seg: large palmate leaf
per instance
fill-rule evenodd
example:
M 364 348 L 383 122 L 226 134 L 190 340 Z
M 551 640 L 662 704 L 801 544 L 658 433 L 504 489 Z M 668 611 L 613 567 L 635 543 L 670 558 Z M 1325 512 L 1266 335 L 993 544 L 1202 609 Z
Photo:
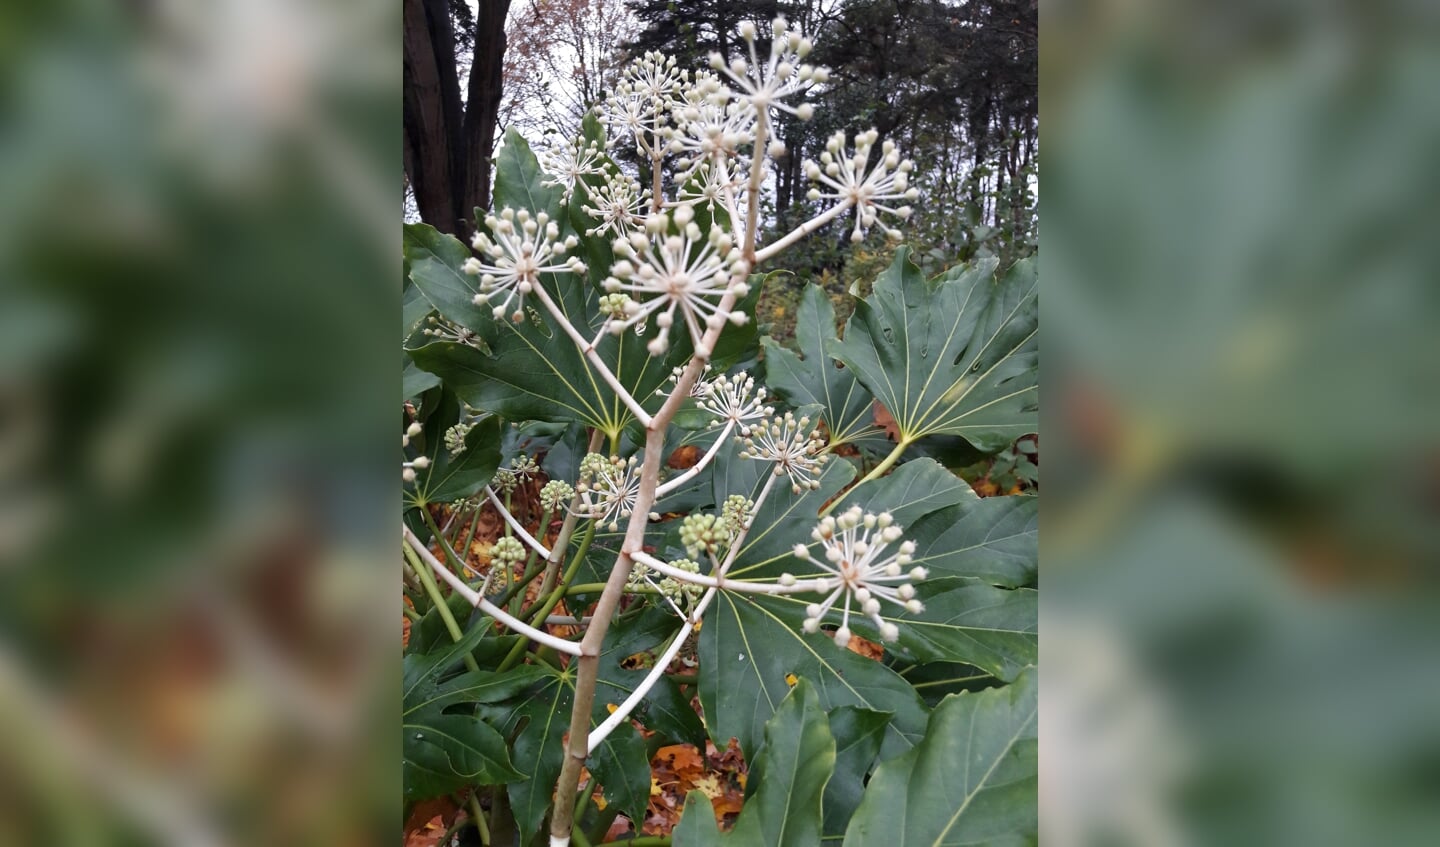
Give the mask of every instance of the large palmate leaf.
M 871 513 L 889 512 L 898 525 L 907 528 L 923 516 L 943 508 L 965 503 L 974 503 L 979 499 L 967 483 L 930 458 L 919 458 L 903 464 L 887 475 L 860 485 L 848 492 L 843 500 L 844 509 L 856 504 Z
M 691 791 L 673 841 L 676 847 L 718 847 L 725 844 L 740 847 L 779 847 L 820 844 L 822 832 L 822 794 L 836 762 L 836 742 L 831 733 L 827 716 L 813 687 L 801 677 L 764 726 L 764 745 L 752 759 L 747 785 L 753 787 L 730 834 L 723 836 L 718 831 L 710 802 L 703 793 Z
M 416 471 L 416 481 L 404 489 L 407 504 L 417 506 L 433 503 L 443 503 L 472 496 L 491 480 L 499 466 L 502 422 L 494 416 L 487 416 L 474 423 L 466 435 L 463 450 L 453 455 L 444 444 L 444 432 L 459 419 L 453 402 L 442 402 L 441 408 L 425 424 L 423 434 L 425 453 L 429 459 L 429 467 Z
M 496 730 L 476 717 L 427 711 L 403 721 L 402 728 L 406 742 L 402 763 L 403 796 L 408 801 L 440 796 L 473 784 L 497 784 L 524 777 L 512 765 L 504 739 Z
M 518 768 L 527 772 L 521 781 L 510 781 L 508 795 L 516 822 L 526 842 L 539 831 L 551 806 L 553 792 L 563 764 L 565 738 L 569 728 L 574 694 L 574 669 L 552 676 L 550 682 L 531 694 L 517 707 L 508 711 L 498 723 L 507 734 L 519 729 L 513 741 L 514 760 Z M 627 814 L 642 818 L 649 799 L 650 777 L 649 763 L 644 742 L 627 721 L 619 725 L 587 760 L 586 765 L 600 782 L 603 796 Z
M 903 444 L 931 434 L 958 434 L 982 450 L 995 451 L 1036 429 L 1038 403 L 1037 278 L 1033 257 L 1016 263 L 1002 278 L 995 279 L 996 260 L 983 260 L 953 269 L 928 283 L 902 247 L 891 266 L 877 278 L 872 295 L 857 303 L 842 340 L 833 346 L 833 352 L 893 415 Z
M 930 570 L 933 577 L 950 576 L 973 577 L 997 586 L 1010 587 L 1030 585 L 1035 581 L 1038 559 L 1038 497 L 1019 495 L 971 500 L 929 514 L 906 527 L 905 537 L 916 542 L 915 562 Z
M 1007 687 L 949 696 L 933 711 L 924 741 L 911 751 L 879 765 L 848 827 L 843 847 L 943 847 L 947 845 L 1020 845 L 1037 843 L 1037 679 L 1032 668 Z
M 808 284 L 803 291 L 796 315 L 795 335 L 800 355 L 778 344 L 772 338 L 764 338 L 766 386 L 792 406 L 816 404 L 821 407 L 821 417 L 828 429 L 831 447 L 875 436 L 883 436 L 883 432 L 875 423 L 873 409 L 874 398 L 857 380 L 853 371 L 837 366 L 831 355 L 831 348 L 838 342 L 834 307 L 822 286 Z
M 883 743 L 887 755 L 912 747 L 922 735 L 926 712 L 918 695 L 901 677 L 882 664 L 836 646 L 826 634 L 801 634 L 799 617 L 776 614 L 771 603 L 751 595 L 720 592 L 705 619 L 698 648 L 700 664 L 699 691 L 711 738 L 722 747 L 734 736 L 747 755 L 758 749 L 764 726 L 788 692 L 790 677 L 805 677 L 815 685 L 822 704 L 828 709 L 846 705 L 893 713 Z
M 402 769 L 403 795 L 409 801 L 442 795 L 476 782 L 503 782 L 522 777 L 511 764 L 505 741 L 496 730 L 472 715 L 444 714 L 444 707 L 462 702 L 492 702 L 516 695 L 538 678 L 534 672 L 528 669 L 512 676 L 478 671 L 442 683 L 438 680 L 461 662 L 463 656 L 475 649 L 489 629 L 488 621 L 471 628 L 459 642 L 444 645 L 428 654 L 407 654 L 403 660 Z
M 895 623 L 899 631 L 898 641 L 886 646 L 897 656 L 911 663 L 945 661 L 971 664 L 1006 681 L 1037 660 L 1038 644 L 1037 630 L 1038 612 L 1037 592 L 1027 589 L 1004 590 L 975 581 L 951 578 L 916 583 L 917 595 L 926 605 L 921 613 L 911 614 L 889 603 L 881 608 L 882 619 Z M 787 624 L 798 628 L 803 621 L 805 604 L 815 601 L 812 595 L 770 596 L 756 596 L 752 602 Z M 848 624 L 854 631 L 876 642 L 881 638 L 876 626 L 853 605 Z
M 865 782 L 870 770 L 879 754 L 886 727 L 891 716 L 887 713 L 843 705 L 829 713 L 830 728 L 836 744 L 835 771 L 825 788 L 823 800 L 823 829 L 826 841 L 839 841 L 863 794 Z
M 667 609 L 659 606 L 649 606 L 637 613 L 630 613 L 614 621 L 601 648 L 596 696 L 597 716 L 603 717 L 601 710 L 622 703 L 648 673 L 655 659 L 669 644 L 681 624 L 681 620 Z M 689 699 L 671 678 L 664 675 L 649 692 L 633 714 L 635 718 L 671 741 L 702 745 L 705 730 Z

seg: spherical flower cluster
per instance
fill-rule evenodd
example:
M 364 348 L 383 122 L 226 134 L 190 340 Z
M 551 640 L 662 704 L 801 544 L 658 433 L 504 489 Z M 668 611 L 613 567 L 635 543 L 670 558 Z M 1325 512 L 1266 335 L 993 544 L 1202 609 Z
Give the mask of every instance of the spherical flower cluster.
M 771 52 L 765 63 L 759 60 L 755 47 L 757 29 L 754 23 L 745 21 L 740 24 L 740 33 L 748 47 L 750 63 L 739 57 L 727 64 L 723 56 L 717 52 L 710 54 L 710 66 L 729 79 L 736 89 L 731 95 L 763 115 L 773 106 L 794 115 L 801 120 L 809 120 L 814 110 L 807 103 L 795 108 L 783 103 L 781 99 L 828 80 L 829 70 L 801 63 L 812 49 L 812 44 L 799 29 L 791 29 L 784 17 L 777 17 L 772 23 Z M 769 151 L 773 157 L 784 154 L 782 144 L 779 149 Z
M 745 178 L 736 166 L 736 157 L 727 158 L 723 157 L 706 162 L 698 160 L 692 166 L 687 159 L 678 160 L 677 165 L 683 172 L 687 165 L 691 167 L 686 178 L 682 181 L 678 189 L 676 202 L 668 205 L 689 205 L 705 208 L 712 211 L 726 208 L 726 196 L 738 196 L 745 183 Z
M 604 150 L 598 141 L 586 141 L 580 137 L 572 142 L 553 146 L 541 156 L 546 174 L 541 183 L 546 186 L 563 186 L 563 201 L 569 203 L 576 186 L 585 176 L 599 176 L 606 173 Z
M 477 231 L 472 242 L 473 248 L 494 261 L 491 265 L 473 257 L 466 261 L 463 268 L 467 274 L 480 277 L 480 291 L 472 298 L 476 305 L 487 305 L 497 291 L 505 292 L 505 299 L 492 310 L 497 320 L 509 313 L 512 321 L 519 323 L 524 319 L 524 297 L 539 286 L 539 273 L 583 273 L 586 269 L 582 261 L 574 257 L 561 261 L 567 250 L 574 248 L 579 241 L 573 235 L 560 242 L 558 225 L 544 212 L 532 217 L 529 211 L 506 208 L 497 216 L 488 216 L 484 222 L 494 235 L 493 241 L 482 231 Z M 512 301 L 516 307 L 510 311 Z
M 404 483 L 413 483 L 416 479 L 416 471 L 426 469 L 430 463 L 428 457 L 421 455 L 412 460 L 402 463 L 402 479 Z M 402 449 L 409 447 L 412 439 L 417 438 L 422 434 L 423 428 L 419 422 L 411 422 L 402 435 Z
M 583 212 L 600 223 L 586 231 L 587 236 L 608 235 L 623 237 L 643 226 L 649 201 L 649 193 L 638 182 L 624 174 L 608 171 L 603 172 L 601 184 L 587 194 L 590 202 L 581 206 Z
M 741 298 L 749 291 L 746 281 L 749 268 L 729 234 L 715 227 L 705 236 L 695 222 L 693 209 L 684 205 L 673 210 L 673 221 L 680 233 L 671 234 L 672 215 L 660 212 L 646 218 L 644 233 L 637 232 L 614 243 L 614 252 L 620 258 L 611 266 L 611 276 L 602 283 L 609 293 L 626 292 L 633 297 L 646 296 L 651 299 L 629 303 L 625 320 L 610 320 L 609 331 L 617 335 L 633 325 L 653 319 L 660 330 L 647 346 L 651 355 L 663 355 L 670 345 L 669 334 L 678 316 L 689 331 L 698 355 L 708 356 L 710 351 L 702 340 L 707 328 L 721 328 L 727 321 L 738 326 L 749 320 L 745 313 L 723 310 L 706 298 L 723 299 L 728 293 Z
M 623 319 L 626 315 L 632 298 L 627 294 L 622 292 L 602 295 L 598 300 L 598 309 L 600 313 L 611 319 Z
M 774 408 L 762 404 L 768 394 L 764 387 L 756 388 L 754 378 L 742 372 L 732 376 L 722 374 L 711 380 L 696 383 L 703 389 L 697 396 L 699 406 L 716 415 L 719 420 L 736 424 L 741 437 L 750 436 L 751 429 L 749 422 L 774 414 Z
M 688 70 L 677 68 L 675 58 L 654 51 L 643 54 L 627 66 L 615 88 L 600 105 L 600 118 L 612 136 L 632 135 L 637 152 L 647 157 L 658 153 L 655 140 L 662 137 L 674 106 L 680 101 L 689 76 Z
M 749 436 L 743 439 L 744 447 L 740 455 L 744 458 L 775 462 L 774 475 L 787 475 L 792 483 L 792 491 L 797 494 L 804 489 L 819 489 L 818 477 L 829 457 L 824 451 L 825 443 L 818 430 L 809 430 L 810 420 L 807 415 L 796 419 L 792 412 L 786 412 L 783 417 L 771 417 L 752 428 Z
M 741 531 L 748 526 L 752 519 L 755 505 L 753 501 L 742 495 L 735 494 L 728 496 L 722 507 L 722 518 L 732 539 Z
M 676 164 L 683 173 L 692 173 L 703 164 L 722 165 L 741 158 L 742 150 L 753 142 L 756 130 L 757 114 L 750 104 L 731 98 L 731 92 L 712 74 L 701 72 L 693 85 L 685 90 L 683 103 L 677 104 L 671 116 L 675 125 L 666 132 L 668 153 L 684 155 Z
M 882 599 L 913 613 L 924 610 L 911 583 L 927 577 L 924 567 L 910 567 L 915 546 L 911 540 L 901 543 L 896 552 L 886 555 L 887 549 L 901 538 L 902 531 L 887 511 L 875 516 L 855 506 L 838 516 L 826 516 L 812 532 L 812 538 L 820 543 L 824 551 L 822 559 L 814 559 L 806 545 L 797 544 L 793 552 L 797 558 L 813 562 L 834 576 L 833 591 L 820 603 L 807 606 L 803 629 L 810 634 L 818 631 L 821 620 L 843 595 L 844 600 L 841 624 L 834 635 L 837 645 L 844 647 L 850 639 L 849 619 L 852 601 L 859 606 L 859 611 L 875 624 L 883 641 L 894 641 L 898 636 L 898 627 L 880 616 Z M 782 574 L 781 585 L 795 585 L 796 579 L 792 574 Z
M 521 482 L 539 472 L 538 466 L 531 457 L 522 454 L 512 460 L 511 467 L 498 470 L 493 482 L 494 486 L 507 494 L 512 493 Z
M 576 489 L 580 495 L 580 506 L 578 513 L 583 517 L 591 518 L 607 525 L 610 531 L 618 531 L 618 520 L 630 518 L 636 503 L 640 484 L 634 456 L 627 460 L 613 456 L 608 458 L 592 453 L 582 458 L 580 479 Z
M 908 186 L 908 175 L 913 168 L 913 161 L 900 159 L 892 141 L 886 140 L 881 147 L 881 154 L 873 169 L 867 170 L 872 150 L 879 133 L 872 129 L 856 136 L 854 156 L 844 156 L 845 134 L 839 131 L 829 139 L 818 164 L 808 160 L 803 165 L 808 178 L 830 189 L 812 188 L 807 196 L 814 201 L 823 198 L 836 199 L 854 205 L 857 210 L 855 226 L 851 238 L 855 243 L 861 241 L 870 227 L 874 225 L 880 210 L 905 220 L 913 213 L 908 204 L 896 207 L 886 203 L 897 201 L 913 201 L 918 195 L 917 190 Z M 889 229 L 886 235 L 898 240 L 902 235 L 897 229 Z
M 698 513 L 687 516 L 682 523 L 680 531 L 680 540 L 692 557 L 707 554 L 713 555 L 729 543 L 732 535 L 725 520 L 713 514 L 704 514 Z
M 634 562 L 626 586 L 628 590 L 635 591 L 647 586 L 660 592 L 683 618 L 684 613 L 677 604 L 692 602 L 698 599 L 705 589 L 698 584 L 682 581 L 668 575 L 658 579 L 654 571 L 642 563 Z M 699 574 L 701 570 L 699 564 L 689 559 L 679 559 L 668 563 L 673 567 L 690 573 Z
M 574 488 L 564 481 L 558 480 L 550 480 L 540 490 L 540 500 L 542 507 L 547 511 L 555 511 L 563 504 L 567 504 L 574 494 Z
M 444 439 L 445 445 L 452 458 L 457 456 L 465 449 L 465 439 L 475 424 L 463 421 L 452 426 L 445 432 Z
M 491 548 L 492 561 L 501 566 L 511 565 L 523 562 L 527 554 L 524 546 L 516 539 L 510 536 L 505 536 L 498 539 Z

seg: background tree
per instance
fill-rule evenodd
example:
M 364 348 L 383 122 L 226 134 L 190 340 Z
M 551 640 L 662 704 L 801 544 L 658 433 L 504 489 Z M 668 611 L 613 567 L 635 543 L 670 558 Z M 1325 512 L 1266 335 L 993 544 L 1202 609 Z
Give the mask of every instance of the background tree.
M 465 0 L 403 0 L 404 81 L 403 100 L 404 169 L 421 219 L 445 232 L 464 236 L 472 232 L 474 209 L 489 209 L 492 155 L 502 93 L 505 23 L 511 0 L 483 0 L 473 13 Z M 461 83 L 462 72 L 468 77 L 463 98 Z
M 566 140 L 579 134 L 581 119 L 616 82 L 624 65 L 621 47 L 639 32 L 639 23 L 622 0 L 528 0 L 514 9 L 507 30 L 508 46 L 504 62 L 504 96 L 501 108 L 501 126 L 542 133 L 557 133 Z

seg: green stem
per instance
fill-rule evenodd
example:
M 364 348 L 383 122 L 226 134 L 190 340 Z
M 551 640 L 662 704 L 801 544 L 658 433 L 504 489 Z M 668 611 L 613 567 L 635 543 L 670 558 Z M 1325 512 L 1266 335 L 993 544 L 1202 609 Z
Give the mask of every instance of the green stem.
M 515 587 L 519 589 L 528 584 L 533 577 L 532 573 L 536 573 L 540 571 L 532 571 L 539 551 L 532 547 L 528 556 L 520 583 Z M 536 530 L 537 537 L 542 541 L 552 517 L 552 510 L 546 509 L 543 513 L 541 521 Z M 523 600 L 523 592 L 517 590 L 512 596 L 511 605 L 509 609 L 511 614 L 519 617 Z
M 421 619 L 422 616 L 414 609 L 402 603 L 402 613 L 413 623 L 418 623 Z
M 902 439 L 889 454 L 874 468 L 869 473 L 853 486 L 834 500 L 819 513 L 822 517 L 830 513 L 855 490 L 866 483 L 883 476 L 897 462 L 901 455 L 911 442 L 911 439 Z
M 666 675 L 669 679 L 678 684 L 698 684 L 698 674 L 685 674 L 677 673 Z
M 566 571 L 560 583 L 551 593 L 535 610 L 528 622 L 533 626 L 541 626 L 545 617 L 551 612 L 564 596 L 565 589 L 574 577 L 587 553 L 595 532 L 595 523 L 591 522 L 587 527 L 576 554 Z M 523 638 L 514 646 L 498 668 L 500 672 L 508 670 L 518 663 L 528 647 L 527 641 Z
M 578 847 L 591 847 L 590 843 L 580 826 L 580 822 L 582 821 L 594 788 L 592 779 L 591 783 L 582 790 L 576 802 L 573 816 L 572 833 L 572 839 Z
M 453 641 L 460 642 L 463 636 L 463 631 L 451 612 L 444 596 L 430 571 L 419 559 L 418 554 L 405 543 L 404 550 L 415 572 L 420 579 L 442 619 Z M 467 652 L 464 656 L 464 661 L 468 670 L 478 671 L 479 667 L 472 655 Z M 433 527 L 433 521 L 426 510 L 421 509 L 427 519 Z
M 469 808 L 484 847 L 489 847 L 491 840 L 489 828 L 486 822 L 484 813 L 478 802 L 478 796 L 475 790 L 472 790 L 469 797 Z
M 502 582 L 500 587 L 504 590 L 510 590 L 512 577 L 510 564 L 506 564 L 501 567 L 502 573 Z M 506 491 L 504 495 L 504 507 L 506 514 L 513 516 L 512 505 L 512 491 Z M 512 531 L 508 521 L 502 521 L 505 529 L 505 537 L 513 537 Z M 492 570 L 494 566 L 492 563 Z
M 468 558 L 475 537 L 477 533 L 480 513 L 482 507 L 477 505 L 472 512 L 470 516 L 471 517 L 469 531 L 464 544 L 460 549 L 463 554 Z
M 596 594 L 602 592 L 605 587 L 606 583 L 583 583 L 569 586 L 563 590 L 566 596 L 578 594 Z M 660 594 L 660 590 L 647 587 L 627 589 L 626 593 L 635 594 Z
M 536 577 L 545 571 L 545 564 L 541 565 L 525 572 L 510 588 L 502 592 L 492 601 L 498 606 L 503 606 L 510 600 L 515 597 Z

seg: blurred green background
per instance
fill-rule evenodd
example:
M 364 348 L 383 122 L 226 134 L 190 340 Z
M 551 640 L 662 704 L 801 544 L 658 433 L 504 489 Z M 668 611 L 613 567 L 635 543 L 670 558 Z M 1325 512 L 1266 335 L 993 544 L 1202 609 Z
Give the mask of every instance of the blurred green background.
M 0 25 L 0 844 L 327 844 L 393 840 L 398 775 L 392 746 L 398 637 L 393 565 L 395 330 L 399 317 L 400 6 L 373 0 L 58 1 L 7 6 Z M 1426 3 L 1056 0 L 1042 4 L 1042 174 L 1046 288 L 1042 820 L 1047 845 L 1432 845 L 1440 831 L 1440 621 L 1435 582 L 1440 547 L 1440 344 L 1436 321 L 1440 297 L 1440 15 Z
M 1042 523 L 1042 830 L 1051 845 L 1433 845 L 1440 836 L 1440 610 L 1435 589 L 1440 545 L 1440 108 L 1436 5 L 1392 2 L 1056 2 L 1042 6 L 1042 186 L 1047 503 Z
M 0 634 L 0 844 L 354 844 L 395 823 L 399 757 L 387 755 L 397 702 L 399 618 L 388 550 L 398 494 L 392 426 L 399 371 L 393 347 L 399 322 L 400 8 L 377 0 L 150 2 L 57 1 L 7 4 L 0 16 Z

